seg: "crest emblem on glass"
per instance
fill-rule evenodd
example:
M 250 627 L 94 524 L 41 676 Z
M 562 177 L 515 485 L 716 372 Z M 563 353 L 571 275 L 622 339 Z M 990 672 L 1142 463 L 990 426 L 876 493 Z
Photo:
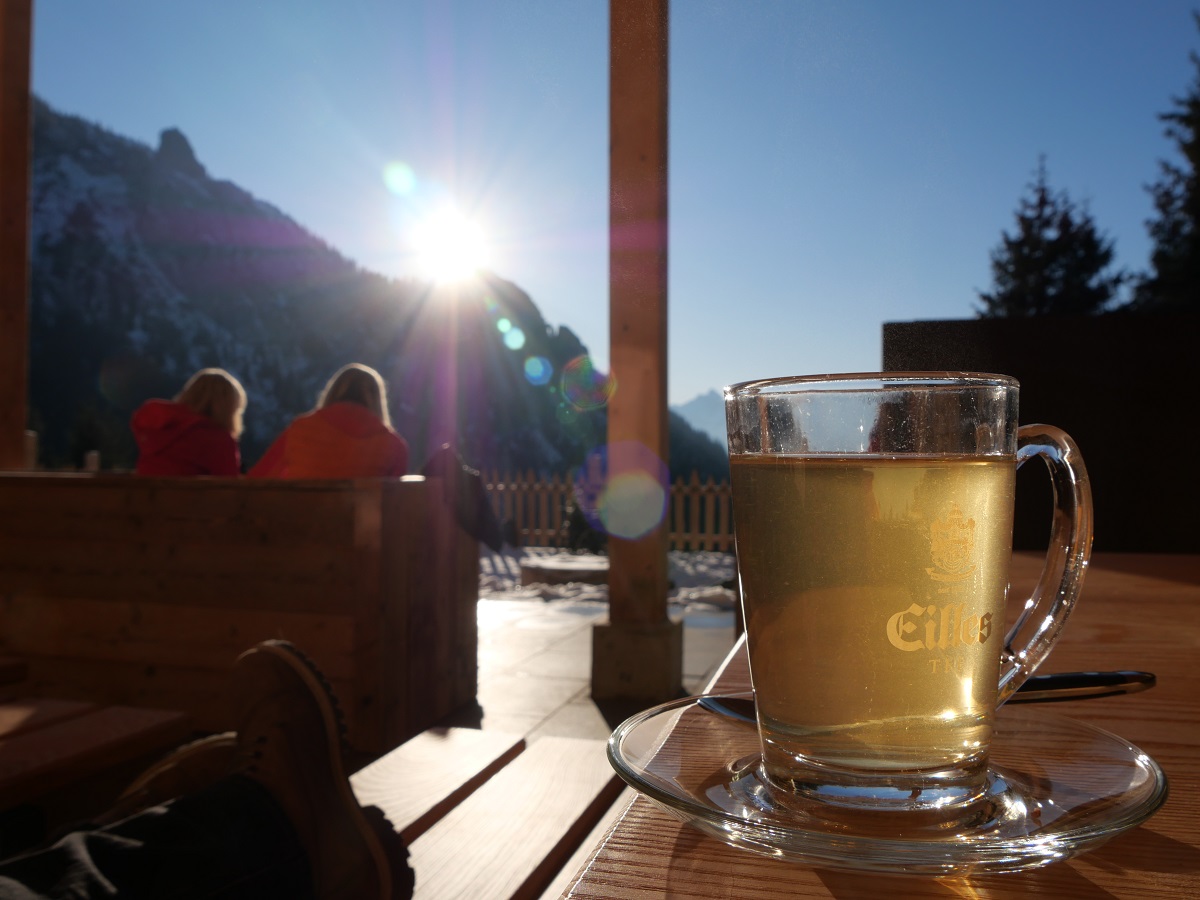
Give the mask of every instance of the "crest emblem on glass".
M 896 811 L 962 809 L 986 792 L 988 754 L 996 711 L 1047 656 L 1078 596 L 1091 545 L 1092 515 L 1087 471 L 1071 438 L 1051 425 L 1018 425 L 1018 383 L 1007 376 L 969 373 L 870 373 L 773 379 L 732 385 L 725 394 L 739 579 L 766 782 L 780 792 L 843 807 Z M 1044 459 L 1056 494 L 1050 548 L 1040 582 L 1029 600 L 1008 597 L 1016 470 L 1033 456 Z

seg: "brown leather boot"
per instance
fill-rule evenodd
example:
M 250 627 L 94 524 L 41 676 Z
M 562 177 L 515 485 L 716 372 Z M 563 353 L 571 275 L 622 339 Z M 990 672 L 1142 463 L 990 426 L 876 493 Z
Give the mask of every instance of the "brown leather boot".
M 96 824 L 111 824 L 149 808 L 209 787 L 244 768 L 245 762 L 238 750 L 236 736 L 232 731 L 205 737 L 181 746 L 153 764 L 122 792 L 111 808 L 98 818 Z
M 338 708 L 328 684 L 313 664 L 289 643 L 269 640 L 244 653 L 236 662 L 234 675 L 237 742 L 250 763 L 244 774 L 262 783 L 280 804 L 294 826 L 307 853 L 317 900 L 392 900 L 394 895 L 392 871 L 387 851 L 356 800 L 343 767 L 343 732 Z

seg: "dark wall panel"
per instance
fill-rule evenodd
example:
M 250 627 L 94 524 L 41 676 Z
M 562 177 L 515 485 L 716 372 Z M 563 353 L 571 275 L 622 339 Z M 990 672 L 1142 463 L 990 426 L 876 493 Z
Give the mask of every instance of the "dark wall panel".
M 1197 359 L 1200 355 L 1200 315 L 1109 315 L 1102 316 L 886 323 L 883 327 L 883 368 L 887 371 L 964 370 L 1008 374 L 1021 380 L 1021 423 L 1049 423 L 1068 431 L 1080 447 L 1091 478 L 1095 507 L 1095 550 L 1135 552 L 1200 552 L 1200 397 Z M 1044 467 L 1032 462 L 1019 473 L 1014 541 L 1017 549 L 1044 549 L 1051 516 L 1051 493 Z

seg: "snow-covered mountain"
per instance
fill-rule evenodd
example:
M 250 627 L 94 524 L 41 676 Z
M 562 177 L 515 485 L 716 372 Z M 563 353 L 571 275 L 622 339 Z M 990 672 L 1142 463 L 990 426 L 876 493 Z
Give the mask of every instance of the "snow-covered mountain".
M 700 395 L 685 403 L 671 407 L 672 411 L 678 414 L 695 429 L 708 435 L 723 446 L 726 442 L 726 429 L 724 403 L 721 393 L 714 389 Z

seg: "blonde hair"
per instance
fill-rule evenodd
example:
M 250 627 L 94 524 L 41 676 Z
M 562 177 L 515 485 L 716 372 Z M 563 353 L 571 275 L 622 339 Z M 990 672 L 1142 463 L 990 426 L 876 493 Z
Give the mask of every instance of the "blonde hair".
M 376 370 L 362 364 L 352 363 L 341 368 L 331 377 L 320 394 L 317 403 L 317 409 L 339 402 L 355 403 L 366 408 L 376 415 L 388 429 L 392 427 L 388 407 L 386 386 L 382 378 Z
M 199 371 L 190 378 L 174 400 L 188 407 L 197 413 L 206 416 L 229 431 L 234 438 L 239 438 L 243 430 L 243 413 L 247 404 L 246 394 L 241 384 L 231 375 L 221 368 L 207 368 Z

